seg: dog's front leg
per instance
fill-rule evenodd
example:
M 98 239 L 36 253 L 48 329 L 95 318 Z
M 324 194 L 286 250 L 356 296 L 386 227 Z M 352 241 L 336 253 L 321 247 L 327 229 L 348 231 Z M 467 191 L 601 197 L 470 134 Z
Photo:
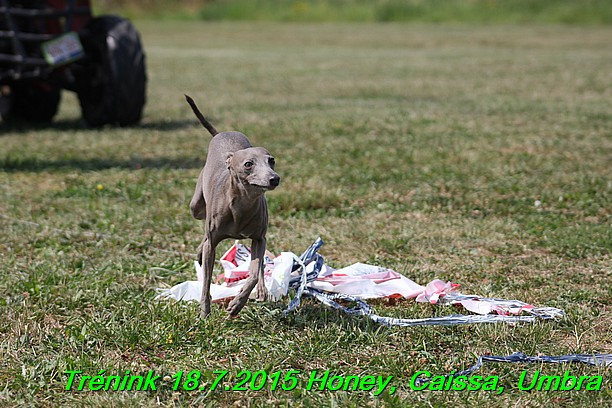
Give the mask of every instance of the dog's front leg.
M 263 283 L 263 256 L 265 252 L 265 247 L 266 241 L 264 237 L 260 239 L 253 239 L 251 251 L 251 262 L 249 268 L 249 278 L 239 293 L 230 303 L 227 309 L 230 316 L 236 316 L 245 305 L 251 293 L 260 278 Z
M 214 265 L 216 245 L 212 240 L 210 236 L 206 235 L 201 245 L 201 257 L 204 277 L 200 305 L 201 310 L 200 313 L 200 318 L 205 319 L 211 313 L 211 301 L 210 288 L 212 280 L 212 276 Z

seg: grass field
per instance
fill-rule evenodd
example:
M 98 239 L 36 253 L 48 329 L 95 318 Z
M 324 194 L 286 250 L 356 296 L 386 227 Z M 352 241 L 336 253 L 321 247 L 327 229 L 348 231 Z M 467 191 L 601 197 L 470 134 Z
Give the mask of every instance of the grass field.
M 92 2 L 98 12 L 104 13 L 113 12 L 133 17 L 141 17 L 187 20 L 235 21 L 320 22 L 388 22 L 393 21 L 412 22 L 495 23 L 515 24 L 520 23 L 595 25 L 612 25 L 612 4 L 607 0 L 411 0 L 102 0 Z
M 612 353 L 611 315 L 612 175 L 612 28 L 509 26 L 222 23 L 137 22 L 147 51 L 149 75 L 148 103 L 142 127 L 92 130 L 83 127 L 76 98 L 66 93 L 54 128 L 0 125 L 0 404 L 6 406 L 530 406 L 603 406 L 612 399 L 609 369 L 581 366 L 487 364 L 478 374 L 498 376 L 505 392 L 411 391 L 409 380 L 419 369 L 441 374 L 471 366 L 482 354 L 506 355 L 518 350 L 527 354 Z M 314 301 L 305 300 L 296 313 L 283 319 L 280 315 L 287 303 L 249 303 L 238 319 L 229 321 L 219 305 L 206 322 L 199 321 L 197 304 L 154 301 L 155 289 L 194 278 L 193 255 L 201 237 L 201 226 L 189 216 L 188 203 L 210 139 L 184 103 L 183 92 L 192 95 L 217 128 L 240 130 L 275 154 L 282 185 L 268 196 L 270 211 L 269 250 L 301 252 L 319 235 L 327 242 L 320 252 L 333 267 L 363 262 L 389 267 L 422 284 L 436 278 L 461 283 L 463 292 L 563 308 L 567 318 L 533 324 L 444 327 L 389 328 L 335 312 Z M 239 370 L 300 371 L 303 380 L 314 370 L 327 370 L 336 375 L 392 375 L 396 393 L 306 390 L 303 384 L 290 391 L 173 391 L 170 381 L 155 391 L 66 391 L 68 369 L 92 376 L 155 372 L 165 377 L 198 369 L 210 381 L 213 369 L 230 372 L 234 384 Z M 603 375 L 602 391 L 529 392 L 516 389 L 520 374 L 534 375 L 537 370 L 548 375 Z M 426 317 L 454 313 L 450 310 L 403 300 L 394 304 L 372 302 L 379 314 L 400 317 Z

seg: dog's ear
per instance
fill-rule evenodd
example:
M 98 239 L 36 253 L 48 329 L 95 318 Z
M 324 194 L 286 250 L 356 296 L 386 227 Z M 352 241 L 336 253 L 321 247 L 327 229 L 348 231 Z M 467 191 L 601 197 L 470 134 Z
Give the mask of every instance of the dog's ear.
M 230 169 L 233 157 L 233 152 L 229 152 L 227 155 L 226 161 L 226 165 L 228 169 Z

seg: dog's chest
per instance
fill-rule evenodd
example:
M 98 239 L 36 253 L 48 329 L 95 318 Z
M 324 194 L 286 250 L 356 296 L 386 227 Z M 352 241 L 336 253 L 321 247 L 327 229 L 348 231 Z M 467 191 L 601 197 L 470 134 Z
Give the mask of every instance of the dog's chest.
M 262 198 L 263 204 L 257 205 L 250 207 L 245 211 L 244 207 L 230 205 L 227 209 L 224 214 L 222 225 L 224 225 L 224 236 L 235 239 L 258 238 L 264 236 L 267 228 L 267 211 L 264 199 Z

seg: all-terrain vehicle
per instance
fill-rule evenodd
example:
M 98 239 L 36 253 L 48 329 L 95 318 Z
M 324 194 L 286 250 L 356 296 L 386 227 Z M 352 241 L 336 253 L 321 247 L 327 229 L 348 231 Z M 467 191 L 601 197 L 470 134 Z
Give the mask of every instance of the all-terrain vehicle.
M 107 124 L 125 126 L 137 124 L 140 120 L 146 99 L 146 79 L 145 57 L 139 34 L 129 20 L 116 16 L 92 16 L 90 0 L 30 0 L 16 1 L 0 0 L 0 113 L 3 120 L 19 120 L 29 122 L 50 122 L 57 112 L 62 89 L 74 91 L 78 96 L 84 121 L 90 126 L 95 127 Z

